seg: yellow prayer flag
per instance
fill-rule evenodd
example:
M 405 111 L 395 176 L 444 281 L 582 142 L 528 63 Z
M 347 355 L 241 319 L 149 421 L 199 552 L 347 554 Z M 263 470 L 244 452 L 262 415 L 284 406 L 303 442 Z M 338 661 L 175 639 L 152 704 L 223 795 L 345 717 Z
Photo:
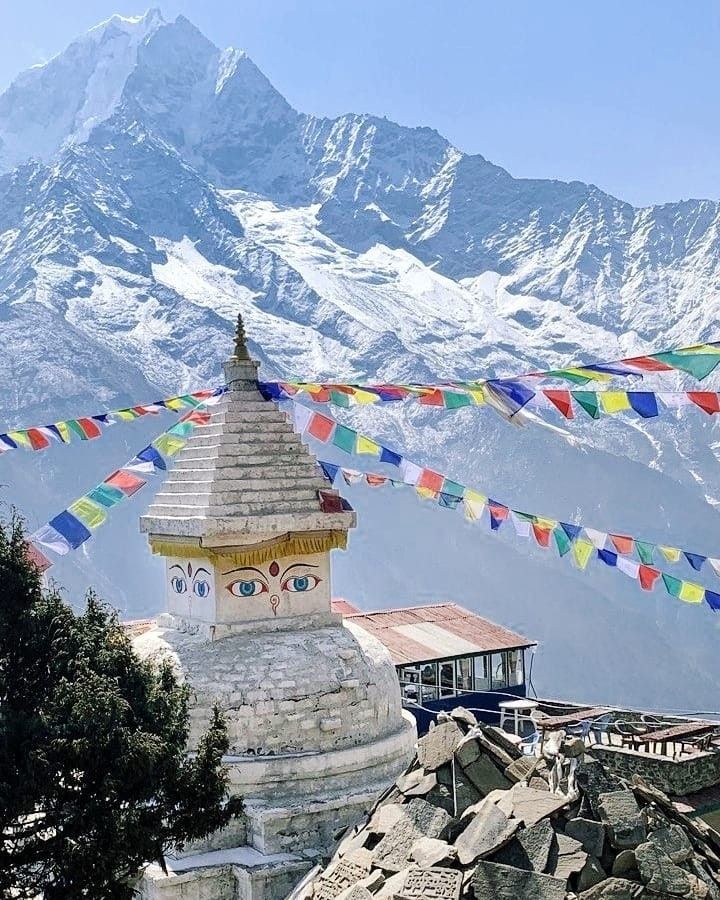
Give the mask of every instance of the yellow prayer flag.
M 105 511 L 96 503 L 84 495 L 69 506 L 68 510 L 89 528 L 96 528 L 104 523 L 107 518 Z
M 481 388 L 465 388 L 466 392 L 471 396 L 475 405 L 484 405 L 486 401 L 484 390 Z
M 471 521 L 475 521 L 481 517 L 485 507 L 486 498 L 479 494 L 473 491 L 466 491 L 463 501 L 464 505 L 464 512 L 466 520 Z M 469 496 L 472 493 L 473 497 Z
M 164 401 L 165 408 L 176 411 L 181 410 L 185 408 L 185 403 L 179 398 L 172 398 Z
M 466 488 L 464 494 L 464 499 L 473 501 L 474 502 L 483 505 L 486 503 L 488 498 L 480 493 L 472 489 Z
M 424 487 L 416 486 L 416 492 L 421 499 L 433 499 L 437 496 L 437 492 L 429 488 Z
M 600 372 L 593 370 L 574 367 L 572 368 L 564 369 L 561 371 L 574 375 L 596 381 L 605 382 L 610 381 L 614 377 L 609 374 Z
M 169 456 L 174 456 L 178 451 L 184 447 L 186 443 L 186 439 L 169 433 L 165 433 L 151 443 L 159 452 Z
M 705 596 L 705 589 L 699 584 L 683 581 L 681 584 L 679 595 L 679 599 L 691 603 L 702 603 Z
M 362 435 L 358 434 L 357 438 L 356 451 L 359 454 L 379 455 L 380 447 L 377 443 Z
M 113 416 L 117 418 L 122 421 L 131 421 L 138 418 L 138 414 L 132 410 L 128 409 L 124 409 L 122 410 L 117 410 L 113 412 Z M 173 406 L 169 408 L 176 409 L 182 408 Z M 168 405 L 174 401 L 165 401 Z
M 681 551 L 679 549 L 661 545 L 658 545 L 661 552 L 667 561 L 675 563 L 679 561 L 681 557 Z
M 376 394 L 356 388 L 353 388 L 353 397 L 355 402 L 359 405 L 366 405 L 378 402 L 380 398 Z
M 586 567 L 591 556 L 595 551 L 594 545 L 590 542 L 583 539 L 578 539 L 572 543 L 572 550 L 575 561 L 579 568 L 584 570 Z
M 604 412 L 610 414 L 632 408 L 627 396 L 627 392 L 623 391 L 602 391 L 597 394 L 602 408 Z
M 542 518 L 536 517 L 533 521 L 535 525 L 545 530 L 553 530 L 559 523 L 555 520 L 546 519 Z
M 62 440 L 66 443 L 70 443 L 70 429 L 65 421 L 64 421 L 54 423 L 54 424 L 61 436 Z
M 20 445 L 24 447 L 31 447 L 31 443 L 25 431 L 11 431 L 7 432 L 7 436 Z

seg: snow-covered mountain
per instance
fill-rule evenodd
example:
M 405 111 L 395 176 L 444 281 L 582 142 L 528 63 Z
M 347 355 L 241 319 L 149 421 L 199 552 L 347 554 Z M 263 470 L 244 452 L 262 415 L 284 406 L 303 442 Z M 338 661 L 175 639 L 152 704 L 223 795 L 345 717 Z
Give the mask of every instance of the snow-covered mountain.
M 467 156 L 429 128 L 406 128 L 367 114 L 321 120 L 294 110 L 242 51 L 217 49 L 184 17 L 167 24 L 155 10 L 138 19 L 111 18 L 51 60 L 20 75 L 0 98 L 0 371 L 5 387 L 0 402 L 4 424 L 23 426 L 218 382 L 237 311 L 241 311 L 265 376 L 398 380 L 481 377 L 718 338 L 720 240 L 718 202 L 690 201 L 639 210 L 586 184 L 517 179 L 479 156 Z M 423 506 L 411 493 L 348 491 L 361 520 L 349 554 L 338 554 L 336 591 L 368 607 L 453 598 L 543 641 L 534 672 L 536 687 L 549 693 L 670 708 L 713 707 L 720 673 L 718 618 L 657 593 L 647 595 L 618 573 L 600 569 L 584 572 L 503 532 L 496 536 L 439 508 Z M 553 431 L 509 426 L 485 409 L 449 413 L 406 406 L 343 412 L 343 417 L 418 459 L 519 508 L 719 555 L 720 440 L 699 409 L 650 421 L 631 418 L 571 423 L 574 444 Z M 19 505 L 35 527 L 143 447 L 160 423 L 142 421 L 107 434 L 104 440 L 39 454 L 4 454 L 3 497 Z M 91 543 L 56 566 L 57 577 L 74 591 L 92 582 L 130 616 L 153 612 L 161 602 L 160 573 L 135 525 L 149 494 L 117 510 Z

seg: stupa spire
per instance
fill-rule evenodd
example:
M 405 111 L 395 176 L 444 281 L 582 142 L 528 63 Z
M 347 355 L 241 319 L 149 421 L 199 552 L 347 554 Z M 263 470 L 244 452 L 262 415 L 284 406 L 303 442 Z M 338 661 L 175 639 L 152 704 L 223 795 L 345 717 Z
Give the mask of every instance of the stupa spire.
M 250 358 L 246 343 L 246 336 L 242 314 L 238 313 L 235 333 L 234 358 L 238 360 L 249 360 Z

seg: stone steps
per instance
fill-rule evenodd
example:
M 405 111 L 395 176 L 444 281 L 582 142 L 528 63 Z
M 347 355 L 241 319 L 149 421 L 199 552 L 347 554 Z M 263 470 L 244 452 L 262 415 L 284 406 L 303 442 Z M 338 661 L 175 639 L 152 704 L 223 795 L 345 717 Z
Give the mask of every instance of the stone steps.
M 211 423 L 204 425 L 196 425 L 192 435 L 217 435 L 226 434 L 261 433 L 286 434 L 294 433 L 292 427 L 288 422 L 269 419 L 265 420 L 225 423 Z
M 179 494 L 199 492 L 207 492 L 210 485 L 213 485 L 213 493 L 228 492 L 240 493 L 258 491 L 291 491 L 295 489 L 315 490 L 329 488 L 328 482 L 318 474 L 302 477 L 279 477 L 276 471 L 266 477 L 260 476 L 256 478 L 251 477 L 240 479 L 184 479 L 180 481 L 168 481 L 164 484 L 162 493 Z
M 251 491 L 243 490 L 241 491 L 209 491 L 161 492 L 156 495 L 156 502 L 194 507 L 202 506 L 212 508 L 219 506 L 228 506 L 237 507 L 252 503 L 277 503 L 278 495 L 269 490 L 259 490 Z M 317 488 L 296 488 L 281 490 L 283 501 L 313 501 L 317 499 Z
M 273 519 L 278 513 L 275 503 L 269 510 L 266 497 L 264 502 L 245 502 L 236 505 L 214 506 L 210 508 L 207 504 L 203 506 L 187 505 L 175 501 L 176 495 L 157 495 L 149 511 L 153 518 L 177 518 L 181 516 L 192 516 L 204 517 L 209 514 L 215 517 L 239 518 L 257 516 L 268 516 Z M 317 499 L 313 500 L 289 500 L 282 503 L 282 513 L 317 513 L 319 508 Z M 160 502 L 167 499 L 169 502 Z
M 275 446 L 287 444 L 299 444 L 300 440 L 293 430 L 289 429 L 285 432 L 267 431 L 245 431 L 237 433 L 221 433 L 216 435 L 204 433 L 200 431 L 195 432 L 188 440 L 186 447 L 208 446 L 207 447 L 227 445 L 236 447 L 244 452 L 249 450 L 258 445 L 268 445 Z

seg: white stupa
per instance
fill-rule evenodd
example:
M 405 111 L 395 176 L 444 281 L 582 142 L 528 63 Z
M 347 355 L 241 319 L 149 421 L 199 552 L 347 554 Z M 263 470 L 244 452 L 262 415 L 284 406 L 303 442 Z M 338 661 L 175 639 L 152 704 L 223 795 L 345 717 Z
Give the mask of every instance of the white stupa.
M 153 864 L 142 879 L 141 896 L 152 900 L 184 898 L 202 885 L 202 898 L 266 900 L 283 897 L 314 860 L 330 852 L 337 830 L 357 820 L 404 767 L 414 750 L 415 730 L 412 718 L 402 711 L 397 678 L 387 651 L 375 640 L 353 634 L 331 610 L 331 550 L 346 547 L 348 530 L 355 525 L 355 514 L 328 485 L 315 461 L 275 404 L 263 398 L 257 387 L 257 363 L 248 357 L 240 319 L 234 357 L 224 366 L 228 391 L 206 425 L 197 426 L 141 524 L 153 550 L 166 559 L 166 613 L 133 643 L 142 657 L 169 657 L 192 688 L 190 752 L 206 728 L 215 702 L 222 706 L 228 725 L 230 752 L 225 760 L 233 793 L 244 798 L 244 815 L 225 830 L 168 862 L 168 876 Z

